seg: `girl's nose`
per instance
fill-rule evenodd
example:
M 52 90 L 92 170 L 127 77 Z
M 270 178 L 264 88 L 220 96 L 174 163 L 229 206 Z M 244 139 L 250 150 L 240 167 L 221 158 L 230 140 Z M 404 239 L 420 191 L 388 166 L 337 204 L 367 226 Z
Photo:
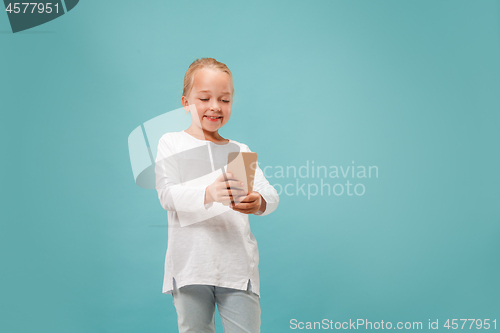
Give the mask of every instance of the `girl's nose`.
M 217 102 L 214 102 L 210 107 L 211 110 L 214 111 L 220 111 L 220 108 Z

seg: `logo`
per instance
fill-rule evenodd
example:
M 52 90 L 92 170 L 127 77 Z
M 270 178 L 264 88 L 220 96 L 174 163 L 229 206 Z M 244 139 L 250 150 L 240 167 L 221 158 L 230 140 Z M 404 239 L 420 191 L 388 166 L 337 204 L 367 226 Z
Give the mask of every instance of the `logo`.
M 211 183 L 220 175 L 225 173 L 229 163 L 245 165 L 244 160 L 238 161 L 240 157 L 244 159 L 240 153 L 240 147 L 236 143 L 230 142 L 224 145 L 219 145 L 208 141 L 193 148 L 169 150 L 173 147 L 159 146 L 160 141 L 164 134 L 171 132 L 181 132 L 190 126 L 192 121 L 199 121 L 195 104 L 189 105 L 191 116 L 186 115 L 185 108 L 180 108 L 167 112 L 149 120 L 134 129 L 128 137 L 128 143 L 130 159 L 135 182 L 140 187 L 147 189 L 156 189 L 166 210 L 176 211 L 180 224 L 189 224 L 224 214 L 235 214 L 230 208 L 220 203 L 215 203 L 211 210 L 202 213 L 194 211 L 192 202 L 186 202 L 184 195 L 178 193 L 190 192 L 195 187 L 199 189 L 202 183 L 204 188 Z M 246 173 L 246 167 L 243 167 L 244 172 L 240 179 L 248 179 Z M 182 135 L 191 136 L 186 133 Z
M 4 0 L 5 10 L 8 16 L 13 33 L 29 29 L 38 26 L 55 19 L 63 15 L 73 9 L 78 4 L 79 0 L 52 0 L 52 2 L 42 1 L 34 2 L 19 2 Z

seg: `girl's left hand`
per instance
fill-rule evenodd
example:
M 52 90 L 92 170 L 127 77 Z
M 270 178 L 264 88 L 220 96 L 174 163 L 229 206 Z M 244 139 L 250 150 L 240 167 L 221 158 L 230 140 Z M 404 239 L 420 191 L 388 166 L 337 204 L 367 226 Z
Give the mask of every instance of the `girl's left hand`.
M 253 214 L 259 211 L 260 208 L 263 200 L 261 196 L 258 192 L 252 191 L 237 204 L 235 205 L 231 204 L 230 206 L 233 210 L 246 214 Z

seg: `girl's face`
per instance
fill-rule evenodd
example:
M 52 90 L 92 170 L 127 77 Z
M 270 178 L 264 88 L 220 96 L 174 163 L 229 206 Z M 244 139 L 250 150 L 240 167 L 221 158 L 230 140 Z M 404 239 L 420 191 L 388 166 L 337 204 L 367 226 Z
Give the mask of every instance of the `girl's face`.
M 193 85 L 188 97 L 182 96 L 182 103 L 186 110 L 190 110 L 193 118 L 193 123 L 200 127 L 205 131 L 214 132 L 226 124 L 230 117 L 232 102 L 232 79 L 227 73 L 204 68 L 194 73 Z M 195 104 L 197 115 L 192 108 L 185 107 Z

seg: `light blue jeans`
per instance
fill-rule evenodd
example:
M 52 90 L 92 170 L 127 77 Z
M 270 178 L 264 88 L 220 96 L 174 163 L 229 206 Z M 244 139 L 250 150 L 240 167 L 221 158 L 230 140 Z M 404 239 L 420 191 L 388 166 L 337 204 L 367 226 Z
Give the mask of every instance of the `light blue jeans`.
M 173 294 L 173 303 L 177 311 L 178 321 L 179 333 L 197 332 L 202 333 L 212 333 L 216 332 L 214 319 L 215 311 L 215 303 L 217 305 L 225 333 L 234 333 L 238 332 L 253 333 L 260 333 L 261 315 L 260 301 L 259 297 L 251 291 L 250 279 L 246 291 L 209 285 L 187 285 L 177 289 L 174 278 Z

